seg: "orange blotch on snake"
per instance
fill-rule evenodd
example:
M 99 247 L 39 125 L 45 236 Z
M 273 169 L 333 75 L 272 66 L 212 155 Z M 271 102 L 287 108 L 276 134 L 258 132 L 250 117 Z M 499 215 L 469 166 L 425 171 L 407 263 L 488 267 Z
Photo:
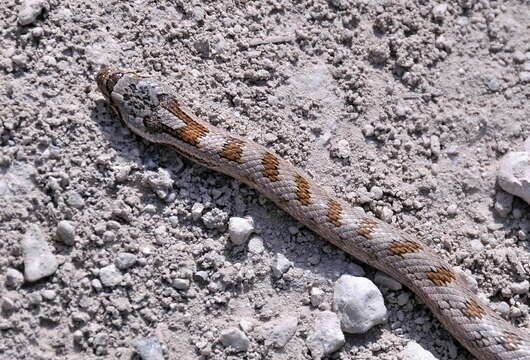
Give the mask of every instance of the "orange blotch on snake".
M 262 167 L 263 165 L 264 169 L 262 172 L 263 176 L 264 176 L 273 182 L 279 181 L 279 159 L 274 155 L 270 153 L 267 152 L 263 155 L 262 160 Z
M 298 201 L 304 205 L 308 205 L 312 203 L 309 182 L 305 178 L 298 174 L 297 173 L 294 177 L 295 182 L 297 187 L 296 193 L 296 197 Z
M 226 142 L 225 142 L 219 155 L 224 158 L 238 163 L 242 163 L 241 159 L 244 145 L 244 141 L 238 139 L 230 136 L 228 136 Z
M 464 315 L 470 318 L 482 318 L 485 314 L 486 313 L 483 307 L 473 300 L 467 300 L 465 304 L 464 308 L 462 311 Z
M 499 339 L 501 344 L 506 350 L 510 351 L 514 351 L 518 349 L 522 343 L 522 340 L 517 334 L 507 331 L 502 335 L 501 335 Z
M 432 267 L 432 271 L 426 273 L 427 278 L 432 281 L 435 285 L 440 286 L 446 286 L 456 279 L 455 275 L 451 270 L 444 267 Z
M 407 253 L 413 253 L 418 252 L 422 250 L 422 245 L 414 241 L 408 240 L 405 241 L 393 241 L 389 243 L 389 250 L 395 255 L 401 255 L 401 256 Z
M 373 239 L 373 234 L 375 230 L 378 225 L 378 221 L 374 219 L 370 218 L 363 218 L 358 224 L 356 227 L 356 232 L 361 235 L 369 239 Z
M 191 145 L 198 147 L 200 146 L 200 138 L 209 133 L 209 130 L 204 126 L 196 121 L 179 106 L 177 99 L 172 99 L 160 105 L 172 113 L 180 120 L 185 123 L 185 126 L 176 128 L 164 127 L 164 131 Z
M 327 215 L 327 220 L 334 225 L 334 226 L 339 227 L 341 224 L 340 220 L 342 219 L 342 205 L 337 201 L 333 199 L 330 199 L 327 203 L 327 210 L 326 217 Z

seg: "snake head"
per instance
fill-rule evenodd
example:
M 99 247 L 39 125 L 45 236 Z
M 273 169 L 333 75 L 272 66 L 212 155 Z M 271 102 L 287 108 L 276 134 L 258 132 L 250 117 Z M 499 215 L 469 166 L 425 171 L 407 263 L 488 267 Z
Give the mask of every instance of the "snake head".
M 161 102 L 166 100 L 170 95 L 168 91 L 157 83 L 147 78 L 128 71 L 106 66 L 103 66 L 96 76 L 96 81 L 99 89 L 107 99 L 123 124 L 135 133 L 143 137 L 150 138 L 149 135 L 156 131 L 157 110 Z

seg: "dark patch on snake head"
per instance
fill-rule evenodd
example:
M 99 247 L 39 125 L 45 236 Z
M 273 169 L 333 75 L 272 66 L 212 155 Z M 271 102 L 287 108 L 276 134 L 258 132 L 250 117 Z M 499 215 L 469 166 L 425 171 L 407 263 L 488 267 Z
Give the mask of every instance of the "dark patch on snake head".
M 158 133 L 162 132 L 163 128 L 158 120 L 150 116 L 147 116 L 143 118 L 143 124 L 147 130 L 153 133 Z

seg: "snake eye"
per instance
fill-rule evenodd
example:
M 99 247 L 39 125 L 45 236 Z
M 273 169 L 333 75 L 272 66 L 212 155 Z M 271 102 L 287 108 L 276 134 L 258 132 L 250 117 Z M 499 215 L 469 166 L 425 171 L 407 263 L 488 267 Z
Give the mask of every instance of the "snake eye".
M 143 124 L 146 128 L 148 130 L 154 133 L 157 133 L 162 131 L 161 126 L 159 122 L 155 119 L 149 116 L 145 116 L 143 120 Z

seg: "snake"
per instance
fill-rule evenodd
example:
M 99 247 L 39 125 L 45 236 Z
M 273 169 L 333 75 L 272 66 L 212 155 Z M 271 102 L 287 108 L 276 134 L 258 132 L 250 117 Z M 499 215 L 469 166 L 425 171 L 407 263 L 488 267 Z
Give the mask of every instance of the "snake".
M 462 272 L 457 271 L 424 242 L 365 212 L 362 208 L 351 205 L 320 185 L 304 171 L 281 157 L 273 151 L 249 139 L 235 135 L 198 118 L 184 105 L 170 88 L 151 78 L 110 66 L 104 65 L 95 77 L 98 87 L 122 123 L 135 134 L 148 141 L 169 146 L 179 154 L 199 164 L 232 177 L 253 188 L 301 223 L 351 256 L 389 275 L 410 289 L 424 302 L 442 324 L 467 350 L 480 360 L 530 360 L 530 334 L 522 328 L 518 328 L 503 318 L 481 299 L 466 281 Z

